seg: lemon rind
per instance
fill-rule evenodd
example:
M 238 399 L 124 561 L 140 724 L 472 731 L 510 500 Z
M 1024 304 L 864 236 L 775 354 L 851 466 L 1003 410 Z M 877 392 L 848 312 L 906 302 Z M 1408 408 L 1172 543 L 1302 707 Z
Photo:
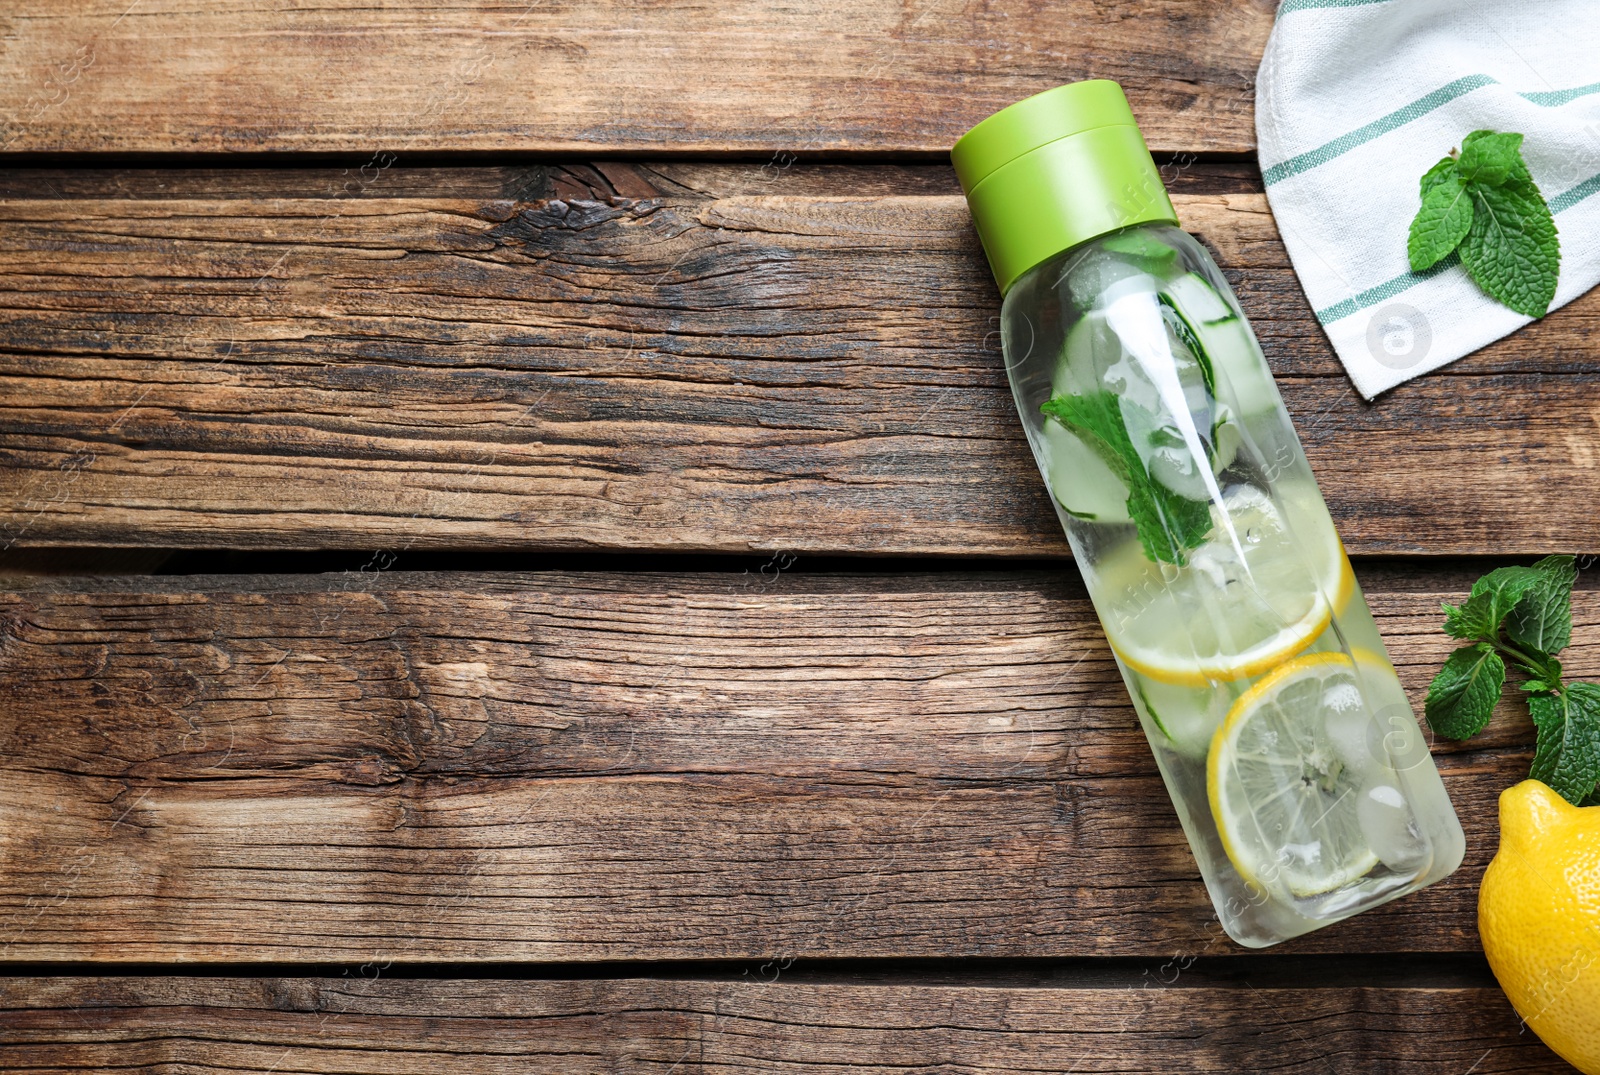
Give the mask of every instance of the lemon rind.
M 1229 835 L 1220 796 L 1222 748 L 1233 729 L 1242 724 L 1262 698 L 1305 669 L 1336 664 L 1373 667 L 1378 670 L 1392 670 L 1392 665 L 1380 654 L 1360 647 L 1351 649 L 1349 654 L 1339 651 L 1299 655 L 1291 658 L 1251 687 L 1236 700 L 1214 734 L 1206 762 L 1207 797 L 1219 839 L 1226 855 L 1243 881 L 1252 889 L 1264 892 L 1268 890 Z M 1381 860 L 1368 848 L 1369 862 L 1358 872 L 1351 866 L 1332 875 L 1333 883 L 1314 889 L 1289 886 L 1295 896 L 1307 898 L 1335 890 L 1369 872 Z
M 1271 639 L 1249 650 L 1246 655 L 1265 649 L 1260 655 L 1216 663 L 1194 663 L 1182 668 L 1151 661 L 1132 655 L 1107 634 L 1108 645 L 1122 662 L 1141 675 L 1166 684 L 1189 687 L 1203 687 L 1216 682 L 1230 682 L 1259 675 L 1305 651 L 1328 628 L 1336 611 L 1342 615 L 1356 591 L 1354 575 L 1341 545 L 1338 555 L 1340 566 L 1337 587 L 1331 605 L 1319 592 L 1314 610 L 1299 622 L 1301 626 L 1286 628 Z M 1286 634 L 1290 639 L 1287 643 L 1278 643 Z

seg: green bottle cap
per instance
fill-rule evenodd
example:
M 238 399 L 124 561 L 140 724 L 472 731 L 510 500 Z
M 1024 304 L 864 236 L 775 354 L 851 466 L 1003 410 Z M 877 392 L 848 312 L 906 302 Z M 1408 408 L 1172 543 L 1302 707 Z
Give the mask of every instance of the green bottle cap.
M 1117 229 L 1144 222 L 1178 223 L 1176 215 L 1120 85 L 1106 79 L 1065 84 L 1010 106 L 980 122 L 955 143 L 951 156 L 979 235 L 1003 295 L 1026 270 L 1064 250 Z

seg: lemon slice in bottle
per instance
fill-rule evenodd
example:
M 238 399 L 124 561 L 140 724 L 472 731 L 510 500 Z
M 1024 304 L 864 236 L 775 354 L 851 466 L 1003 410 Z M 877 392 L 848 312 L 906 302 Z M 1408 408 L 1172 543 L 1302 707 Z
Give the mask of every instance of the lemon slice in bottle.
M 1247 884 L 1269 891 L 1285 886 L 1295 897 L 1308 898 L 1331 892 L 1370 873 L 1381 862 L 1364 824 L 1362 799 L 1374 774 L 1388 772 L 1381 760 L 1351 755 L 1351 728 L 1362 729 L 1371 718 L 1363 678 L 1387 675 L 1387 663 L 1374 654 L 1356 650 L 1354 658 L 1338 652 L 1304 654 L 1285 663 L 1237 698 L 1213 739 L 1207 759 L 1207 787 L 1212 813 L 1226 854 Z
M 1196 688 L 1260 675 L 1310 646 L 1354 593 L 1354 579 L 1336 533 L 1308 497 L 1317 496 L 1282 483 L 1276 500 L 1255 486 L 1237 485 L 1225 489 L 1223 503 L 1231 534 L 1221 518 L 1205 544 L 1188 553 L 1185 566 L 1152 563 L 1133 540 L 1104 555 L 1086 572 L 1110 645 L 1126 665 L 1153 681 Z

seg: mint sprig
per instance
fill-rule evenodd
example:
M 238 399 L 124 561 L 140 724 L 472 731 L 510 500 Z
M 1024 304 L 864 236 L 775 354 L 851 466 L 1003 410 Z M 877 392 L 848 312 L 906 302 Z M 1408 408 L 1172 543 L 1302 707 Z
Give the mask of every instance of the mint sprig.
M 1468 134 L 1460 148 L 1434 165 L 1420 180 L 1421 207 L 1410 226 L 1407 249 L 1412 271 L 1423 272 L 1455 251 L 1468 274 L 1490 296 L 1519 313 L 1536 318 L 1545 316 L 1554 297 L 1560 266 L 1560 245 L 1553 215 L 1528 170 L 1520 150 L 1524 135 L 1481 130 Z
M 1425 704 L 1426 721 L 1437 734 L 1452 739 L 1466 739 L 1485 728 L 1502 693 L 1509 667 L 1519 673 L 1536 731 L 1536 753 L 1530 772 L 1575 805 L 1600 800 L 1600 685 L 1584 682 L 1562 683 L 1562 666 L 1556 655 L 1570 643 L 1572 628 L 1570 599 L 1578 572 L 1573 556 L 1550 556 L 1529 567 L 1500 568 L 1480 578 L 1460 607 L 1444 603 L 1445 632 L 1468 643 L 1454 652 L 1432 682 Z
M 1142 456 L 1131 439 L 1123 416 L 1123 406 L 1136 410 L 1136 405 L 1122 400 L 1112 392 L 1103 391 L 1082 395 L 1057 395 L 1042 405 L 1042 412 L 1055 419 L 1082 439 L 1121 480 L 1129 491 L 1126 504 L 1146 556 L 1152 561 L 1184 566 L 1187 552 L 1201 545 L 1213 526 L 1209 503 L 1180 496 L 1150 476 Z

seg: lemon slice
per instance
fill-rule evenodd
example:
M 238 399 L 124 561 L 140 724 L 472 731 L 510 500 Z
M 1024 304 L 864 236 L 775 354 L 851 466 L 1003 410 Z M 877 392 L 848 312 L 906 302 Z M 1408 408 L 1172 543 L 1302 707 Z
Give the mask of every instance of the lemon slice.
M 1354 593 L 1355 583 L 1339 540 L 1313 487 L 1308 492 L 1279 487 L 1277 500 L 1254 486 L 1234 485 L 1224 492 L 1223 511 L 1212 510 L 1218 522 L 1206 543 L 1189 553 L 1185 567 L 1152 563 L 1135 541 L 1099 557 L 1085 574 L 1099 608 L 1110 645 L 1126 665 L 1151 680 L 1181 686 L 1198 687 L 1260 675 L 1310 646 Z
M 1268 891 L 1284 887 L 1302 899 L 1328 893 L 1364 876 L 1381 863 L 1363 818 L 1363 800 L 1375 775 L 1392 778 L 1383 762 L 1354 753 L 1350 743 L 1371 718 L 1367 699 L 1382 677 L 1392 676 L 1386 661 L 1372 653 L 1356 650 L 1354 660 L 1340 652 L 1305 654 L 1286 662 L 1239 697 L 1213 739 L 1207 759 L 1207 785 L 1212 813 L 1226 854 L 1245 882 Z

